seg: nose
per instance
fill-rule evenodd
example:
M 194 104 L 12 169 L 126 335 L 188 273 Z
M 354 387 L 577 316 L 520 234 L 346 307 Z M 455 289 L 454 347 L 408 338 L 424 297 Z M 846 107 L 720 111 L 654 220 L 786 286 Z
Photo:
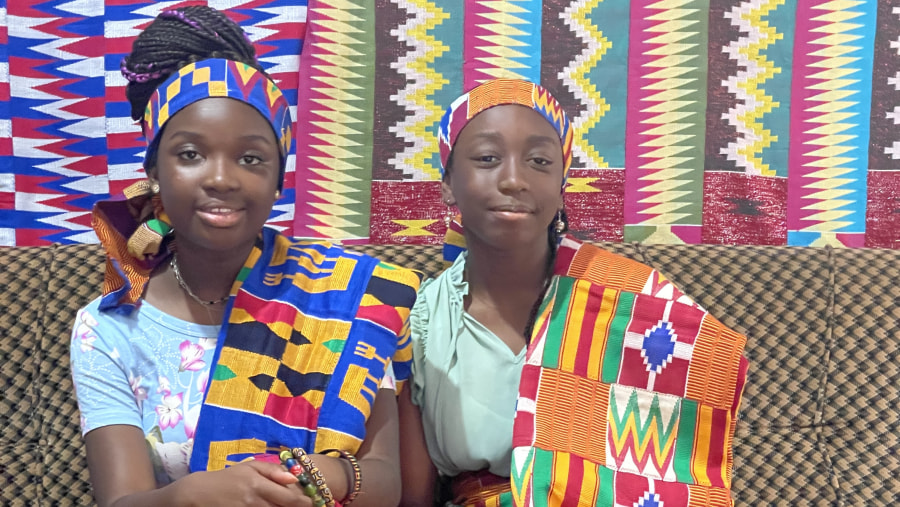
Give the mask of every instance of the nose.
M 511 156 L 505 158 L 501 164 L 498 185 L 499 190 L 505 194 L 514 194 L 526 190 L 528 186 L 524 173 L 527 169 L 525 166 L 525 161 L 521 158 L 517 156 Z
M 236 164 L 225 156 L 214 156 L 208 158 L 208 165 L 206 177 L 204 183 L 206 188 L 219 192 L 226 192 L 236 190 L 239 186 L 239 182 L 236 176 Z

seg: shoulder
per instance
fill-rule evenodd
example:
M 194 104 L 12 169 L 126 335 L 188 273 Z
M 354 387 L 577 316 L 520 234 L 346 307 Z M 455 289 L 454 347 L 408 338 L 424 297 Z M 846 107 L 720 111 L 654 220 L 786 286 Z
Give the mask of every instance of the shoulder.
M 446 269 L 437 276 L 423 280 L 419 288 L 416 312 L 428 311 L 428 307 L 439 306 L 446 306 L 458 302 L 462 305 L 462 299 L 468 292 L 468 284 L 464 279 L 466 255 L 464 252 Z
M 452 339 L 454 333 L 431 333 L 433 329 L 458 328 L 459 323 L 463 316 L 463 298 L 468 292 L 468 286 L 464 279 L 465 255 L 460 255 L 451 266 L 436 277 L 424 281 L 419 289 L 418 296 L 411 315 L 411 322 L 413 341 L 423 344 L 429 340 L 429 335 L 435 335 Z
M 567 235 L 562 238 L 558 249 L 555 274 L 588 281 L 623 291 L 649 295 L 693 306 L 700 308 L 690 297 L 685 294 L 654 267 L 622 255 L 611 252 L 591 243 L 585 243 Z
M 83 334 L 89 331 L 95 333 L 101 329 L 115 329 L 127 327 L 127 321 L 134 321 L 137 317 L 138 311 L 134 311 L 129 313 L 117 312 L 115 308 L 104 310 L 100 309 L 102 302 L 102 296 L 94 299 L 88 304 L 77 311 L 73 325 L 73 332 Z
M 566 234 L 561 240 L 558 248 L 555 269 L 555 274 L 584 280 L 621 290 L 638 293 L 642 292 L 647 282 L 657 272 L 654 268 L 633 259 L 611 252 L 591 243 L 582 242 Z

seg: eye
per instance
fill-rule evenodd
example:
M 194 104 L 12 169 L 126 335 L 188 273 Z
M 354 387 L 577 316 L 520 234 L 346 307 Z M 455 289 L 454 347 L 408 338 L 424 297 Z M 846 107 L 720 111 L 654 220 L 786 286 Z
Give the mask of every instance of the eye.
M 481 155 L 475 155 L 472 159 L 474 163 L 481 165 L 491 165 L 495 164 L 500 160 L 498 156 L 491 154 L 485 154 Z
M 178 152 L 178 157 L 183 160 L 189 161 L 193 161 L 198 159 L 200 155 L 197 151 L 190 149 L 186 149 Z
M 254 155 L 243 155 L 240 159 L 241 164 L 246 165 L 257 165 L 262 163 L 262 159 L 258 156 Z

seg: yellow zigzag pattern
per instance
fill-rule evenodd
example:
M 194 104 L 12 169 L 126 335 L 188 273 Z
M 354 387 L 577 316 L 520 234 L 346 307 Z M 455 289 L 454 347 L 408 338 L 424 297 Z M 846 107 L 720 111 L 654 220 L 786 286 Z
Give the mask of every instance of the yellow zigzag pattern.
M 764 92 L 761 85 L 782 70 L 775 68 L 773 63 L 759 53 L 784 36 L 760 19 L 778 6 L 784 4 L 784 0 L 754 0 L 734 7 L 725 17 L 743 34 L 749 34 L 730 43 L 725 50 L 744 70 L 736 76 L 730 76 L 723 84 L 737 99 L 738 105 L 730 109 L 725 118 L 738 132 L 738 140 L 729 143 L 727 148 L 722 148 L 721 153 L 744 169 L 747 174 L 775 176 L 777 172 L 761 161 L 760 153 L 778 139 L 758 121 L 779 104 Z
M 656 148 L 641 157 L 660 159 L 641 166 L 641 169 L 658 170 L 639 179 L 651 182 L 639 190 L 643 193 L 652 193 L 638 202 L 655 204 L 640 214 L 655 215 L 636 225 L 671 225 L 690 214 L 677 211 L 691 203 L 677 202 L 679 198 L 689 195 L 690 191 L 678 189 L 691 181 L 677 179 L 698 169 L 690 167 L 682 168 L 677 166 L 689 163 L 698 163 L 691 157 L 678 157 L 679 154 L 691 148 L 689 144 L 681 144 L 694 136 L 678 133 L 695 125 L 691 122 L 679 122 L 696 113 L 679 110 L 694 104 L 695 100 L 677 100 L 695 92 L 693 88 L 679 88 L 690 83 L 695 79 L 678 77 L 697 69 L 696 55 L 681 54 L 697 44 L 679 42 L 699 33 L 685 30 L 697 21 L 681 19 L 697 12 L 697 9 L 687 9 L 679 8 L 693 0 L 663 0 L 648 7 L 661 11 L 647 19 L 661 22 L 646 30 L 660 34 L 646 42 L 661 45 L 645 54 L 660 56 L 644 66 L 657 70 L 642 78 L 660 80 L 643 88 L 659 92 L 641 100 L 653 103 L 644 113 L 656 113 L 653 117 L 643 122 L 654 126 L 640 134 L 656 137 L 640 145 Z
M 601 0 L 575 0 L 560 15 L 585 45 L 580 54 L 566 66 L 560 74 L 566 87 L 586 106 L 585 110 L 572 120 L 575 136 L 573 144 L 573 153 L 587 168 L 607 168 L 608 164 L 587 138 L 587 134 L 611 108 L 589 78 L 589 72 L 594 68 L 611 46 L 611 42 L 590 21 L 590 12 L 599 5 Z
M 309 169 L 319 177 L 312 177 L 310 181 L 322 189 L 311 193 L 326 202 L 309 204 L 324 213 L 309 215 L 326 225 L 310 225 L 313 229 L 324 237 L 337 238 L 346 238 L 351 235 L 350 230 L 360 226 L 354 219 L 361 218 L 359 213 L 346 206 L 361 203 L 352 196 L 361 192 L 346 183 L 361 181 L 353 173 L 366 171 L 369 160 L 359 160 L 358 155 L 347 149 L 361 144 L 353 138 L 363 132 L 352 127 L 367 128 L 354 114 L 362 111 L 366 100 L 355 93 L 364 89 L 353 81 L 364 76 L 351 70 L 369 64 L 358 60 L 359 52 L 353 48 L 362 46 L 365 42 L 352 37 L 361 31 L 350 23 L 362 20 L 350 11 L 364 11 L 365 8 L 347 0 L 333 0 L 319 10 L 328 19 L 321 19 L 315 23 L 327 29 L 320 32 L 321 37 L 328 41 L 315 43 L 314 54 L 327 54 L 328 64 L 314 65 L 310 78 L 313 90 L 329 98 L 313 100 L 311 114 L 322 119 L 310 123 L 326 132 L 312 135 L 323 143 L 310 146 L 325 155 L 310 157 L 316 164 Z
M 397 101 L 399 105 L 412 113 L 409 117 L 411 122 L 399 122 L 390 128 L 410 146 L 389 160 L 391 164 L 416 181 L 440 179 L 440 170 L 429 162 L 432 156 L 439 151 L 436 135 L 425 130 L 439 122 L 443 112 L 443 105 L 439 105 L 429 98 L 434 96 L 434 92 L 450 82 L 434 69 L 434 60 L 450 49 L 427 32 L 449 18 L 449 14 L 437 7 L 435 3 L 427 0 L 393 0 L 397 5 L 416 16 L 407 17 L 406 22 L 397 28 L 398 39 L 414 48 L 391 66 L 406 77 L 406 86 L 390 99 Z
M 820 147 L 803 155 L 816 158 L 803 165 L 820 169 L 805 176 L 813 181 L 803 187 L 819 190 L 803 199 L 815 201 L 803 208 L 819 211 L 804 219 L 816 223 L 801 230 L 815 232 L 832 232 L 853 223 L 839 220 L 853 212 L 839 209 L 854 202 L 850 199 L 840 199 L 853 191 L 840 188 L 852 182 L 852 178 L 841 177 L 854 170 L 843 165 L 853 162 L 853 158 L 840 156 L 854 148 L 842 145 L 858 136 L 841 133 L 857 125 L 848 121 L 855 113 L 841 111 L 858 103 L 847 99 L 858 92 L 852 89 L 843 89 L 858 84 L 859 80 L 847 77 L 860 70 L 850 67 L 859 57 L 844 56 L 862 48 L 850 44 L 863 36 L 845 33 L 863 25 L 848 22 L 864 13 L 850 10 L 864 2 L 860 1 L 837 0 L 823 4 L 815 8 L 830 11 L 812 20 L 829 23 L 814 30 L 824 35 L 810 44 L 824 46 L 810 55 L 824 58 L 810 66 L 823 69 L 809 77 L 824 80 L 809 89 L 822 91 L 805 101 L 819 104 L 805 110 L 821 114 L 807 122 L 820 125 L 804 133 L 820 136 L 806 143 Z
M 655 393 L 646 393 L 639 395 L 637 390 L 632 389 L 628 394 L 628 388 L 616 388 L 610 402 L 609 437 L 611 445 L 607 451 L 614 456 L 621 457 L 631 452 L 638 470 L 645 471 L 646 461 L 652 461 L 661 478 L 668 459 L 672 456 L 677 434 L 677 422 L 681 409 L 680 402 L 671 403 L 671 397 L 663 395 L 663 399 Z
M 524 2 L 529 0 L 508 0 L 506 1 L 482 1 L 481 5 L 494 11 L 479 14 L 488 21 L 476 25 L 494 35 L 483 35 L 476 37 L 486 42 L 487 46 L 476 46 L 476 48 L 496 56 L 482 57 L 476 59 L 488 65 L 478 70 L 495 78 L 502 78 L 525 79 L 523 75 L 517 73 L 513 69 L 529 68 L 526 64 L 516 60 L 518 58 L 528 58 L 528 44 L 514 38 L 528 34 L 515 26 L 529 23 L 515 15 L 529 11 L 515 4 L 515 2 Z M 516 47 L 526 47 L 525 52 L 517 51 Z

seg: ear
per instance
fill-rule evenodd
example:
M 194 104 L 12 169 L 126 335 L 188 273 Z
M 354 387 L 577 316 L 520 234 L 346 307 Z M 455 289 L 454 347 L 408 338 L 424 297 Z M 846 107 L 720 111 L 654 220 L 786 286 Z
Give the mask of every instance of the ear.
M 442 200 L 445 204 L 450 205 L 456 204 L 456 200 L 453 194 L 450 184 L 450 178 L 448 174 L 441 183 L 441 190 Z

